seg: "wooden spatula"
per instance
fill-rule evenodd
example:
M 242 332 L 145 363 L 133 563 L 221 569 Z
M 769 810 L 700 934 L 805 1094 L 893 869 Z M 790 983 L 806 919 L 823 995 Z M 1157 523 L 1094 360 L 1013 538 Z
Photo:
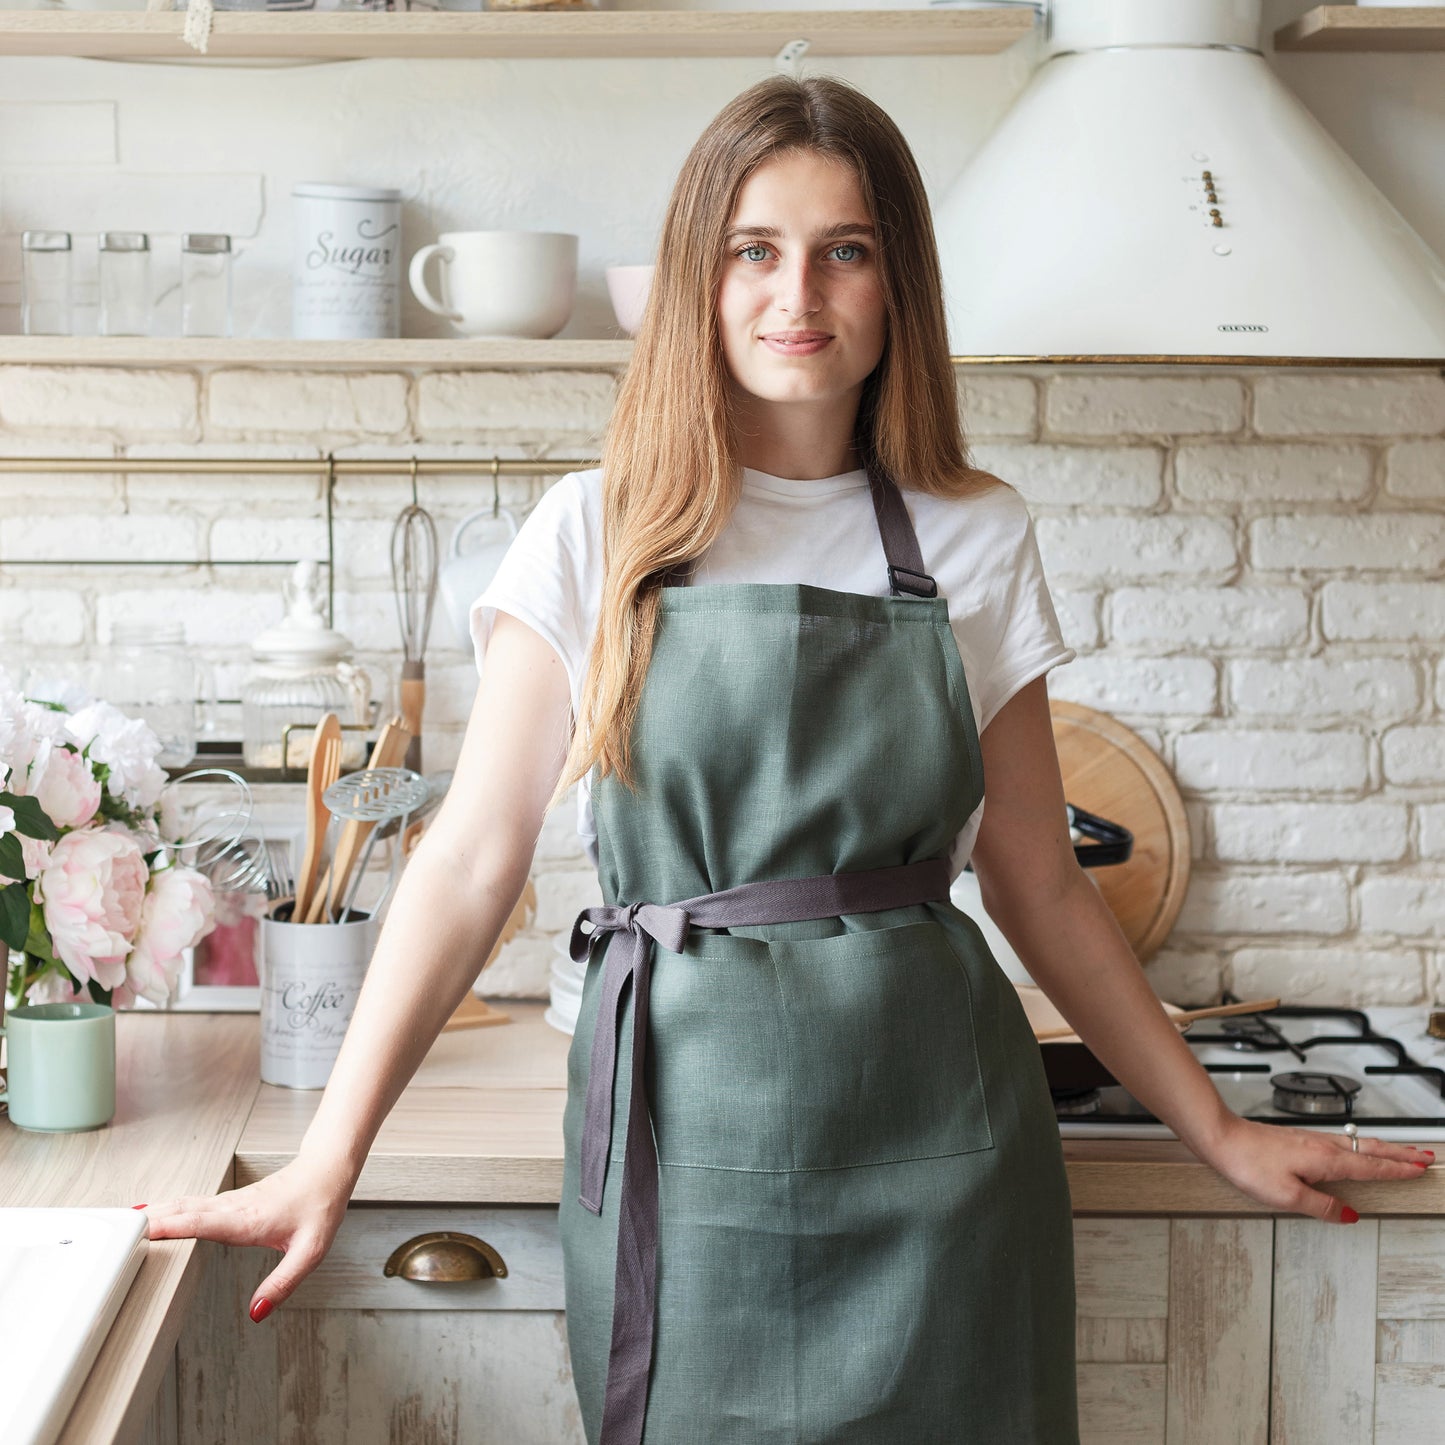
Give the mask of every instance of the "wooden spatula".
M 321 850 L 330 814 L 321 796 L 339 775 L 342 746 L 342 735 L 338 715 L 327 712 L 316 725 L 307 774 L 307 831 L 302 866 L 298 877 L 292 915 L 294 921 L 305 922 L 315 886 L 321 858 Z
M 307 922 L 332 921 L 326 916 L 326 901 L 329 896 L 335 899 L 344 898 L 347 884 L 365 843 L 376 823 L 349 819 L 341 833 L 333 860 L 317 890 L 308 910 Z M 368 764 L 369 768 L 386 768 L 400 766 L 413 735 L 403 727 L 399 716 L 393 716 L 385 725 L 379 735 Z
M 1191 1010 L 1184 1010 L 1169 1004 L 1164 1005 L 1172 1023 L 1180 1027 L 1198 1019 L 1227 1016 L 1264 1011 L 1279 1006 L 1279 998 L 1242 1001 L 1232 1004 L 1205 1007 Z M 1040 1042 L 1065 1038 L 1078 1037 L 1071 1026 L 1035 1029 L 1035 1038 Z

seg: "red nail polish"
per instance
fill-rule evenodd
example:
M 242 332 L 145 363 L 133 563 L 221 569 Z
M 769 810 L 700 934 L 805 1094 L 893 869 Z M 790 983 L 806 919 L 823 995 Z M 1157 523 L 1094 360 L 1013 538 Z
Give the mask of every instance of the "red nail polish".
M 273 1307 L 270 1300 L 263 1298 L 250 1310 L 250 1316 L 252 1320 L 259 1323 L 269 1315 Z
M 147 1207 L 147 1204 L 143 1203 L 130 1206 L 134 1209 L 142 1209 Z
M 1360 1217 L 1356 1210 L 1349 1206 L 1344 1206 L 1342 1210 L 1342 1222 L 1347 1224 L 1357 1222 Z

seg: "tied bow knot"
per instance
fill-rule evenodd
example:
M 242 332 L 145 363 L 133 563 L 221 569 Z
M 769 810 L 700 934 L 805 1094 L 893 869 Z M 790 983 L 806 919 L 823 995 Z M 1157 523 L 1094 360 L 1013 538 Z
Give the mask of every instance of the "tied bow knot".
M 691 922 L 690 910 L 681 904 L 663 905 L 639 901 L 626 905 L 601 905 L 584 908 L 575 920 L 568 952 L 575 962 L 589 962 L 597 939 L 603 934 L 619 934 L 605 956 L 585 1104 L 585 1125 L 581 1146 L 579 1203 L 594 1214 L 601 1214 L 603 1189 L 611 1147 L 613 1093 L 623 988 L 631 981 L 634 999 L 634 1031 L 631 1062 L 634 1091 L 627 1123 L 630 1168 L 656 1167 L 643 1079 L 648 1027 L 648 1000 L 651 947 L 654 940 L 676 954 L 684 950 Z M 640 1148 L 632 1146 L 645 1129 L 647 1136 Z M 591 924 L 591 931 L 583 932 L 583 923 Z
M 575 919 L 568 951 L 574 962 L 589 962 L 597 939 L 605 933 L 620 931 L 635 935 L 645 935 L 675 953 L 683 952 L 692 920 L 687 909 L 676 905 L 660 905 L 638 900 L 626 906 L 601 905 L 584 908 Z M 591 924 L 591 931 L 583 931 L 583 922 Z

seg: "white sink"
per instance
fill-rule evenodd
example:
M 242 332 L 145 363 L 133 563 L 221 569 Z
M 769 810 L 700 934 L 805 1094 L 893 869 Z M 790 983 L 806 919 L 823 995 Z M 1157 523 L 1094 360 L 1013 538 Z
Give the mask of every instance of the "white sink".
M 4 1207 L 0 1209 L 0 1440 L 6 1445 L 49 1445 L 57 1439 L 147 1251 L 145 1214 L 128 1208 Z

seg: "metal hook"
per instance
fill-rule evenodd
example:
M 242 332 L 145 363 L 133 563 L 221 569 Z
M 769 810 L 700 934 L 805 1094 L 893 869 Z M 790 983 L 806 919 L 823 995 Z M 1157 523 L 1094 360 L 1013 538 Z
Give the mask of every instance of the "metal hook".
M 493 503 L 492 515 L 494 519 L 499 516 L 500 508 L 500 489 L 499 484 L 500 458 L 494 455 L 492 459 Z
M 418 474 L 418 459 L 413 455 L 410 460 L 410 479 L 412 506 L 415 507 L 419 505 L 417 480 Z

